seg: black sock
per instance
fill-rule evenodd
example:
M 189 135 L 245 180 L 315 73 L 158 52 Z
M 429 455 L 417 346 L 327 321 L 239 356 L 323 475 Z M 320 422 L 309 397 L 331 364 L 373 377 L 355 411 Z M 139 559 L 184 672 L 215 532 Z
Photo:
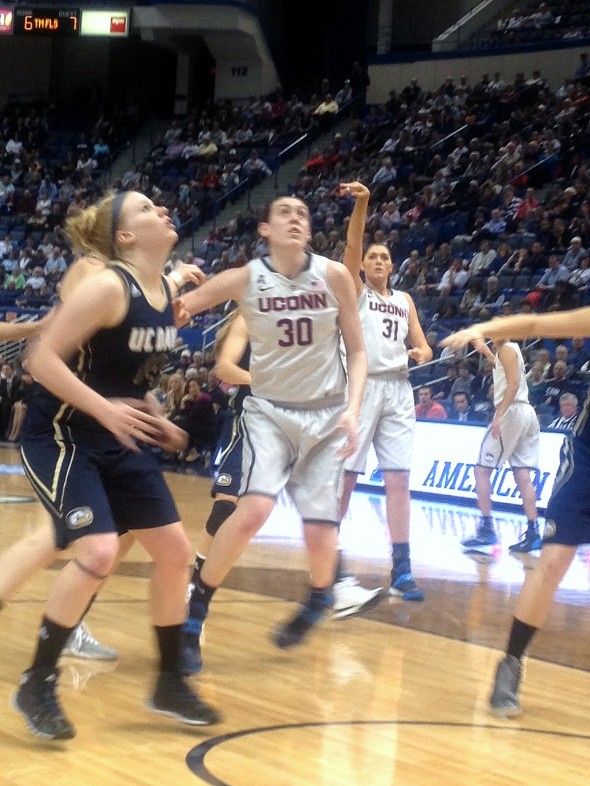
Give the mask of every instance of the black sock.
M 536 633 L 538 628 L 529 625 L 519 620 L 515 616 L 510 632 L 506 651 L 507 655 L 511 655 L 520 660 L 529 644 Z
M 195 586 L 200 577 L 200 573 L 205 562 L 206 558 L 197 553 L 195 559 L 193 570 L 191 578 L 191 584 Z
M 31 665 L 31 669 L 44 668 L 56 668 L 57 662 L 66 643 L 70 635 L 76 626 L 72 627 L 64 627 L 56 623 L 44 616 L 40 626 L 36 652 L 33 661 Z
M 194 581 L 194 586 L 189 603 L 188 619 L 184 624 L 182 628 L 185 633 L 200 635 L 203 624 L 207 616 L 210 602 L 217 588 L 205 584 L 202 579 L 199 571 Z
M 154 626 L 158 644 L 160 656 L 160 672 L 174 672 L 178 670 L 180 643 L 180 637 L 182 629 L 182 625 L 173 625 L 171 626 Z
M 494 528 L 492 516 L 481 516 L 481 525 L 480 529 L 485 530 L 493 531 Z
M 392 543 L 392 552 L 393 566 L 392 577 L 396 577 L 405 573 L 411 573 L 410 552 L 410 545 L 407 543 Z
M 533 520 L 528 520 L 527 523 L 527 531 L 537 534 L 539 533 L 538 521 L 535 519 Z

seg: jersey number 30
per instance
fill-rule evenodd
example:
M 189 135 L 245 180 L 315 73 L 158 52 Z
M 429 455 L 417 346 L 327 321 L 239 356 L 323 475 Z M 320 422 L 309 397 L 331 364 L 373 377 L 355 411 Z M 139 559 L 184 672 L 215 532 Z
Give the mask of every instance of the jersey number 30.
M 302 346 L 307 346 L 313 343 L 312 319 L 303 317 L 296 320 L 286 319 L 279 319 L 276 325 L 284 330 L 284 337 L 278 340 L 279 346 L 286 347 L 295 345 Z

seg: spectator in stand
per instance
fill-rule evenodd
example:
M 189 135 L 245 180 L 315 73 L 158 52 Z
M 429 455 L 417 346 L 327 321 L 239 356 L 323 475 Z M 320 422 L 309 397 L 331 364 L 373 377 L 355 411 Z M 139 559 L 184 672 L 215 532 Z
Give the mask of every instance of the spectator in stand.
M 382 159 L 382 165 L 375 173 L 371 181 L 372 190 L 374 199 L 378 201 L 382 199 L 388 188 L 395 183 L 397 176 L 397 171 L 390 156 Z
M 473 305 L 470 315 L 471 319 L 486 319 L 495 314 L 500 310 L 505 301 L 505 296 L 499 286 L 499 279 L 495 276 L 489 276 L 485 282 L 485 288 Z
M 211 136 L 211 132 L 205 132 L 202 137 L 202 142 L 198 145 L 196 153 L 198 157 L 203 159 L 210 160 L 218 156 L 218 148 Z M 184 149 L 182 154 L 184 154 Z
M 566 392 L 561 395 L 559 399 L 559 415 L 553 420 L 549 424 L 547 428 L 553 430 L 563 430 L 572 432 L 578 416 L 578 399 L 575 394 Z
M 570 244 L 562 261 L 562 265 L 566 267 L 571 272 L 579 267 L 579 263 L 582 257 L 589 253 L 582 247 L 582 238 L 579 236 L 574 236 L 572 239 Z
M 556 254 L 550 254 L 548 261 L 548 266 L 542 277 L 536 285 L 536 289 L 541 290 L 550 290 L 555 288 L 555 284 L 559 281 L 567 282 L 569 278 L 570 272 L 561 262 L 560 257 Z
M 547 382 L 545 405 L 552 408 L 556 417 L 559 412 L 559 403 L 562 393 L 571 393 L 571 385 L 567 377 L 567 366 L 565 362 L 561 361 L 556 361 L 553 366 L 553 375 Z
M 418 395 L 419 401 L 415 408 L 416 418 L 430 420 L 446 420 L 448 416 L 446 410 L 443 405 L 433 400 L 431 386 L 424 385 L 419 388 Z
M 581 368 L 590 362 L 590 355 L 585 347 L 585 338 L 576 337 L 571 340 L 571 351 L 569 354 L 569 366 L 571 370 L 571 377 L 575 379 L 581 379 Z
M 510 256 L 498 271 L 499 275 L 515 274 L 523 272 L 530 272 L 531 268 L 530 255 L 526 246 L 513 251 Z
M 1 287 L 6 290 L 18 292 L 24 290 L 26 280 L 24 275 L 20 268 L 16 267 L 7 274 Z
M 92 158 L 89 152 L 84 151 L 80 156 L 76 164 L 76 170 L 79 176 L 84 174 L 88 175 L 92 175 L 97 168 L 97 164 L 96 160 Z
M 64 274 L 68 268 L 60 247 L 56 245 L 52 249 L 43 268 L 43 272 L 46 277 L 51 277 L 55 278 L 55 273 Z
M 460 257 L 454 257 L 449 268 L 442 276 L 437 288 L 442 297 L 454 294 L 463 290 L 469 277 L 468 273 L 464 268 L 464 260 Z
M 473 422 L 479 420 L 478 416 L 471 406 L 471 399 L 468 393 L 461 391 L 456 391 L 452 397 L 452 405 L 448 414 L 449 419 L 462 423 L 469 422 Z
M 533 363 L 530 370 L 527 374 L 527 383 L 529 395 L 529 399 L 531 403 L 535 408 L 544 403 L 547 397 L 547 381 L 544 370 L 544 365 L 542 361 L 538 360 Z
M 470 364 L 467 360 L 463 360 L 458 363 L 457 367 L 458 375 L 451 387 L 447 401 L 451 404 L 455 394 L 459 392 L 466 393 L 471 400 L 472 394 L 472 389 L 475 381 L 475 377 L 472 372 Z
M 337 102 L 334 98 L 331 93 L 326 93 L 322 101 L 313 112 L 313 117 L 318 120 L 320 128 L 324 131 L 331 127 L 335 116 L 339 110 L 339 106 Z
M 2 365 L 0 383 L 0 440 L 4 440 L 7 437 L 11 420 L 12 409 L 15 402 L 21 398 L 21 381 L 16 375 L 13 367 L 11 363 L 6 362 Z
M 487 238 L 481 241 L 479 251 L 475 253 L 469 265 L 468 270 L 470 275 L 481 274 L 487 271 L 490 266 L 494 261 L 496 257 L 496 252 L 491 246 L 490 242 Z
M 242 170 L 245 176 L 252 179 L 255 182 L 259 182 L 272 173 L 270 169 L 264 161 L 259 155 L 257 150 L 252 150 L 250 155 L 243 165 Z
M 351 79 L 346 79 L 343 87 L 336 93 L 335 100 L 340 110 L 344 105 L 349 103 L 352 98 L 353 94 L 351 83 Z
M 506 221 L 502 216 L 502 214 L 499 208 L 496 208 L 491 211 L 490 219 L 484 223 L 477 235 L 481 238 L 487 238 L 491 240 L 495 240 L 506 233 L 507 227 Z
M 482 282 L 480 278 L 476 276 L 472 276 L 468 281 L 466 289 L 459 305 L 459 315 L 463 317 L 468 317 L 475 304 L 480 298 L 482 290 Z
M 534 212 L 540 205 L 539 201 L 534 197 L 534 189 L 529 187 L 526 190 L 525 196 L 516 209 L 514 216 L 515 220 L 519 222 L 528 220 L 532 216 Z

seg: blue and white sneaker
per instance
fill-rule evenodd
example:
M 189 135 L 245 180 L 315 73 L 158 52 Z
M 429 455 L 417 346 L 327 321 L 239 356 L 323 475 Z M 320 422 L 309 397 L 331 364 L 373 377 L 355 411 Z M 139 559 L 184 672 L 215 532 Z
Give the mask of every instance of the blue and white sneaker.
M 394 597 L 401 598 L 408 601 L 423 601 L 425 597 L 424 592 L 418 588 L 411 573 L 401 573 L 393 578 L 389 591 L 389 596 Z
M 516 554 L 524 554 L 540 550 L 542 545 L 542 538 L 538 530 L 527 529 L 527 530 L 521 537 L 518 542 L 509 546 L 509 552 Z
M 495 547 L 498 543 L 498 538 L 494 530 L 483 528 L 479 528 L 476 532 L 474 536 L 464 539 L 461 543 L 464 553 L 468 554 L 472 553 L 492 555 Z

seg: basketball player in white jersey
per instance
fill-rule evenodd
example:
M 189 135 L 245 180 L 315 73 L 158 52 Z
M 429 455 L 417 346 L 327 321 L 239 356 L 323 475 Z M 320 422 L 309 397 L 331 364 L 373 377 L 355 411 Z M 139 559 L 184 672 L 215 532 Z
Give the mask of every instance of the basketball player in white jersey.
M 525 367 L 520 348 L 516 343 L 499 340 L 495 342 L 496 353 L 493 372 L 495 415 L 484 436 L 474 471 L 478 506 L 482 516 L 474 536 L 462 541 L 462 545 L 468 553 L 491 553 L 498 540 L 492 520 L 491 485 L 492 472 L 508 461 L 510 465 L 522 499 L 524 511 L 527 517 L 527 529 L 519 541 L 508 548 L 512 553 L 524 553 L 541 548 L 541 539 L 538 528 L 535 490 L 531 480 L 531 470 L 538 468 L 539 458 L 539 423 L 535 410 L 529 402 Z M 481 341 L 476 347 L 481 351 Z
M 201 619 L 205 618 L 212 595 L 249 542 L 271 514 L 275 500 L 284 487 L 289 492 L 303 520 L 312 583 L 308 599 L 294 617 L 275 631 L 274 643 L 282 649 L 297 644 L 331 607 L 340 511 L 343 461 L 356 450 L 357 423 L 366 379 L 366 359 L 352 278 L 343 265 L 308 252 L 310 221 L 308 207 L 296 197 L 278 197 L 271 204 L 257 230 L 269 242 L 270 256 L 253 260 L 242 268 L 224 271 L 182 298 L 189 315 L 201 312 L 229 299 L 237 302 L 248 328 L 251 347 L 250 371 L 252 395 L 244 399 L 242 420 L 243 436 L 242 481 L 236 510 L 218 530 L 194 591 L 202 597 Z M 339 349 L 341 334 L 345 344 L 348 387 Z
M 364 185 L 355 182 L 341 184 L 341 192 L 352 194 L 356 200 L 348 229 L 344 263 L 355 281 L 358 308 L 368 357 L 368 378 L 359 423 L 359 438 L 357 451 L 345 462 L 345 477 L 341 513 L 346 514 L 358 474 L 364 472 L 369 448 L 373 444 L 384 479 L 387 519 L 392 545 L 392 568 L 389 595 L 422 602 L 425 593 L 416 586 L 411 570 L 409 537 L 410 533 L 410 502 L 409 479 L 415 421 L 414 399 L 408 376 L 408 357 L 421 364 L 432 359 L 432 351 L 421 328 L 413 300 L 407 293 L 389 288 L 389 277 L 392 271 L 392 262 L 388 247 L 380 244 L 370 244 L 363 258 L 362 243 L 370 191 Z

